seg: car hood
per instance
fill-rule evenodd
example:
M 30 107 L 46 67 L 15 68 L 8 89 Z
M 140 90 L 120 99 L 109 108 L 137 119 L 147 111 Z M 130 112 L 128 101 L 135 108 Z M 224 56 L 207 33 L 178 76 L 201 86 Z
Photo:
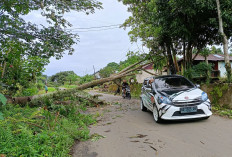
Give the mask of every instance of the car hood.
M 197 99 L 201 99 L 201 96 L 203 91 L 201 89 L 197 88 L 191 88 L 191 89 L 179 91 L 166 91 L 163 93 L 167 94 L 172 101 L 182 101 Z

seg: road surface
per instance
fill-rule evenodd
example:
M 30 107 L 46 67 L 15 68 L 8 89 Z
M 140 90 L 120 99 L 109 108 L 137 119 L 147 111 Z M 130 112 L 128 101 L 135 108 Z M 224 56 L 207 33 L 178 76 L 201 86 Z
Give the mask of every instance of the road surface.
M 140 109 L 139 100 L 135 99 L 129 100 L 125 100 L 120 97 L 107 94 L 103 94 L 101 98 L 111 103 L 111 105 L 90 109 L 88 112 L 96 113 L 102 117 L 98 117 L 98 123 L 90 127 L 91 134 L 96 133 L 105 137 L 98 140 L 91 140 L 83 142 L 80 142 L 73 147 L 73 157 L 232 157 L 232 120 L 216 116 L 212 116 L 207 120 L 184 122 L 168 122 L 161 124 L 155 123 L 151 112 L 142 112 Z M 89 92 L 92 94 L 100 94 L 95 92 Z

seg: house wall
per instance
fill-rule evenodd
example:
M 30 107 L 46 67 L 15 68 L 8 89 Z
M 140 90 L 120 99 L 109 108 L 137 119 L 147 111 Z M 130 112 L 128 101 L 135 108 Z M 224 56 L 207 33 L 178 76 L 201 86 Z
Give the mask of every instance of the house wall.
M 99 79 L 101 78 L 99 72 L 97 72 L 96 74 L 95 72 L 95 76 L 98 80 Z
M 225 66 L 225 62 L 218 62 L 218 68 L 220 71 L 220 77 L 226 77 L 226 71 Z M 232 63 L 231 61 L 231 65 L 232 67 Z
M 153 76 L 153 75 L 150 74 L 144 71 L 140 71 L 142 72 L 138 74 L 136 74 L 136 79 L 138 83 L 143 83 L 143 82 L 145 78 Z M 148 71 L 155 74 L 159 75 L 161 74 L 157 71 L 159 70 L 155 71 L 152 69 L 145 69 Z M 167 75 L 167 72 L 162 72 L 162 75 Z

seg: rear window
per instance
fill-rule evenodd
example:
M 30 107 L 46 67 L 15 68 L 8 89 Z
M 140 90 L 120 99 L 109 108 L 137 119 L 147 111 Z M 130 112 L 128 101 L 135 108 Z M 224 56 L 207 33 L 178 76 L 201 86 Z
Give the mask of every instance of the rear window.
M 156 78 L 154 82 L 155 82 L 155 86 L 158 91 L 163 90 L 179 89 L 188 88 L 193 88 L 194 86 L 191 82 L 186 79 L 182 77 L 168 77 L 164 78 Z

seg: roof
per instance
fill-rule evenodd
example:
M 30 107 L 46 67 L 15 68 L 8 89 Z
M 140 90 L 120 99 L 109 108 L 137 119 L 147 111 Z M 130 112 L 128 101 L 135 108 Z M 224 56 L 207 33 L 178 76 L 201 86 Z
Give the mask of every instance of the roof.
M 150 70 L 151 69 L 155 69 L 153 67 L 153 63 L 151 63 L 143 67 L 143 69 Z
M 224 61 L 224 55 L 222 54 L 211 54 L 207 57 L 208 61 Z M 205 57 L 200 55 L 197 55 L 195 59 L 195 61 L 204 61 L 205 59 Z M 232 61 L 232 56 L 229 56 L 230 61 Z M 192 60 L 195 56 L 195 55 L 194 53 L 192 56 Z M 183 60 L 183 58 L 179 59 L 179 61 L 178 62 Z

